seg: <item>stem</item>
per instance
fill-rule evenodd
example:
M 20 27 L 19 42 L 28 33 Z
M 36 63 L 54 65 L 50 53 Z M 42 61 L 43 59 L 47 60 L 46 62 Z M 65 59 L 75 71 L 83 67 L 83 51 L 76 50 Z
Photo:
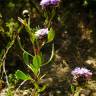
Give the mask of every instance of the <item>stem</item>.
M 80 94 L 81 89 L 82 88 L 78 87 L 77 86 L 76 91 L 74 95 L 75 96 L 79 96 Z
M 28 25 L 27 23 L 26 29 L 29 34 L 31 42 L 32 42 L 34 54 L 36 55 L 36 51 L 35 48 L 36 50 L 34 43 L 35 42 L 31 39 L 34 38 L 34 34 L 31 32 L 30 23 L 30 17 L 28 20 Z
M 2 59 L 3 67 L 3 71 L 5 75 L 7 86 L 9 86 L 8 78 L 5 67 L 5 62 L 7 54 L 8 53 L 10 49 L 13 45 L 15 41 L 15 40 L 15 39 L 11 41 L 13 42 L 11 42 L 9 47 L 7 49 Z
M 20 37 L 19 36 L 17 37 L 18 43 L 20 47 L 23 52 L 25 51 L 26 53 L 32 57 L 33 57 L 33 55 L 26 51 L 22 46 L 20 41 Z
M 15 93 L 16 95 L 16 93 L 20 88 L 26 81 L 25 79 L 19 86 L 16 90 Z
M 47 21 L 47 25 L 49 29 L 50 28 L 51 22 L 55 15 L 55 10 L 54 7 L 50 13 L 51 14 L 52 14 L 50 18 L 47 13 L 47 19 L 46 17 Z
M 50 63 L 53 58 L 54 54 L 54 44 L 52 44 L 52 50 L 51 55 L 49 60 L 42 65 L 43 66 L 49 63 Z
M 33 47 L 34 55 L 36 55 L 37 54 L 36 49 L 34 44 L 33 43 Z
M 37 46 L 36 54 L 37 56 L 40 52 L 40 48 L 38 40 L 36 40 L 36 48 Z
M 36 5 L 35 1 L 34 0 L 30 0 L 30 4 L 31 2 L 32 6 L 34 6 L 34 7 L 38 13 L 39 14 L 43 17 L 43 16 L 41 12 L 37 6 Z

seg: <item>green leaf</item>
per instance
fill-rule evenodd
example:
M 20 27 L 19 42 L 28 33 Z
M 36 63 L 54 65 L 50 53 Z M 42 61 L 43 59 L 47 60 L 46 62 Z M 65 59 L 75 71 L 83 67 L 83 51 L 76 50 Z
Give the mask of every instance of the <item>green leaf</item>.
M 79 96 L 80 93 L 82 89 L 83 88 L 77 87 L 76 91 L 74 95 L 75 96 Z
M 54 54 L 54 44 L 52 44 L 52 50 L 51 55 L 48 61 L 41 65 L 45 65 L 51 62 L 53 58 Z
M 42 92 L 46 89 L 47 85 L 48 84 L 44 85 L 43 86 L 43 87 L 38 89 L 38 92 Z
M 48 42 L 51 42 L 54 38 L 55 37 L 55 33 L 53 29 L 51 28 L 48 34 Z
M 18 79 L 25 80 L 30 80 L 32 78 L 21 71 L 19 70 L 17 70 L 15 74 L 15 75 Z
M 23 59 L 25 64 L 29 64 L 29 56 L 27 52 L 25 50 L 23 53 Z
M 73 85 L 71 83 L 71 92 L 74 93 L 75 91 L 75 89 Z
M 30 66 L 34 74 L 37 75 L 40 69 L 39 67 L 38 69 L 33 66 L 33 64 L 30 64 Z
M 42 63 L 41 56 L 39 55 L 37 55 L 33 57 L 33 66 L 38 69 L 38 67 L 39 69 Z
M 38 84 L 35 82 L 34 85 L 36 90 L 40 89 L 39 88 Z
M 33 62 L 34 63 L 30 64 L 30 66 L 34 74 L 37 75 L 40 70 L 40 67 L 42 63 L 41 56 L 42 55 L 37 55 L 33 57 Z
M 36 39 L 35 35 L 32 33 L 30 33 L 30 39 L 32 43 L 33 45 Z
M 42 92 L 46 89 L 47 85 L 48 84 L 41 86 L 43 87 L 39 87 L 37 83 L 34 83 L 35 88 L 38 92 Z
M 44 11 L 44 17 L 48 19 L 48 12 L 46 11 Z

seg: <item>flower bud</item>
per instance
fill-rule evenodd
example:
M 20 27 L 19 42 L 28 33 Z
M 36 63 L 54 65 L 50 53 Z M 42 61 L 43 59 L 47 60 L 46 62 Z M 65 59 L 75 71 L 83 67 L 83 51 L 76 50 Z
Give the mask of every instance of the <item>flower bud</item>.
M 78 81 L 79 84 L 84 82 L 88 80 L 92 77 L 92 72 L 89 70 L 83 67 L 81 67 L 83 68 L 77 67 L 70 73 L 73 75 L 73 79 Z
M 29 11 L 27 10 L 23 10 L 22 15 L 23 13 L 24 18 L 29 18 Z

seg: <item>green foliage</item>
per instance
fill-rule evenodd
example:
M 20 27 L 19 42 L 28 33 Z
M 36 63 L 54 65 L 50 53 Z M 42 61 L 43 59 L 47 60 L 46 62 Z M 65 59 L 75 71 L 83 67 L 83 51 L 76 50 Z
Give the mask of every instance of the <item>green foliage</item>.
M 87 7 L 86 6 L 88 5 L 88 1 L 86 0 L 84 0 L 83 6 Z
M 36 76 L 37 76 L 37 75 L 40 70 L 38 67 L 38 69 L 33 66 L 33 64 L 30 64 L 31 69 Z
M 8 7 L 9 8 L 13 10 L 14 10 L 15 6 L 15 4 L 11 2 L 9 2 Z
M 6 24 L 6 28 L 7 26 L 9 30 L 8 31 L 7 33 L 6 31 L 7 36 L 10 37 L 11 40 L 17 32 L 18 26 L 19 26 L 17 22 L 16 23 L 12 17 Z M 16 33 L 15 34 L 15 32 L 16 32 Z
M 29 75 L 27 75 L 21 71 L 19 70 L 17 70 L 15 74 L 18 79 L 25 80 L 30 80 L 31 79 Z
M 15 86 L 18 81 L 18 80 L 15 75 L 16 74 L 9 74 L 8 79 L 11 86 Z
M 25 64 L 29 64 L 29 55 L 25 50 L 23 53 L 23 59 Z
M 48 34 L 48 42 L 54 41 L 53 40 L 55 36 L 55 33 L 53 29 L 51 27 L 50 30 Z
M 40 67 L 42 63 L 41 56 L 39 55 L 35 55 L 33 58 L 33 66 L 36 68 L 40 68 Z
M 46 89 L 47 85 L 42 85 L 44 86 L 40 88 L 39 87 L 38 92 L 42 92 Z
M 10 89 L 9 87 L 6 93 L 6 96 L 14 96 L 13 90 L 10 86 Z
M 71 84 L 71 92 L 74 93 L 75 92 L 75 88 L 74 85 Z
M 39 75 L 37 74 L 39 73 L 41 64 L 42 64 L 41 57 L 40 55 L 37 55 L 33 57 L 33 63 L 29 65 L 31 66 L 30 67 L 32 68 L 32 70 L 35 75 Z

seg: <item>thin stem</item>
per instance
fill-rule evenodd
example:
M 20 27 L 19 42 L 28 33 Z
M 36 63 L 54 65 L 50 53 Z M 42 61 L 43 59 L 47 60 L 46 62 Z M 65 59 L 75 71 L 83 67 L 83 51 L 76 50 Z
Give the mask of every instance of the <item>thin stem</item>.
M 26 51 L 22 46 L 20 41 L 20 37 L 19 36 L 17 37 L 18 43 L 20 47 L 23 52 L 25 51 L 26 53 L 32 57 L 33 57 L 33 55 Z
M 10 44 L 10 45 L 7 49 L 2 59 L 3 67 L 3 71 L 5 75 L 7 86 L 9 86 L 8 78 L 5 67 L 5 62 L 7 54 L 8 53 L 10 49 L 13 45 L 15 41 L 14 39 Z
M 54 44 L 52 44 L 52 50 L 51 55 L 49 60 L 42 65 L 43 66 L 49 63 L 50 63 L 53 58 L 54 54 Z
M 41 50 L 38 40 L 36 40 L 36 44 L 37 50 L 36 54 L 38 55 L 40 52 L 40 48 Z
M 19 86 L 16 90 L 15 93 L 16 95 L 16 93 L 20 88 L 26 81 L 25 79 Z
M 77 86 L 76 91 L 74 95 L 75 96 L 79 96 L 80 94 L 80 92 L 82 88 L 78 87 Z
M 36 49 L 34 44 L 34 40 L 31 38 L 34 38 L 34 34 L 31 32 L 30 23 L 30 17 L 28 21 L 29 22 L 26 27 L 26 29 L 29 34 L 31 42 L 32 42 L 34 54 L 36 55 L 36 50 L 34 49 Z
M 45 21 L 47 20 L 47 24 L 46 25 L 48 26 L 48 28 L 50 28 L 51 22 L 55 15 L 55 8 L 52 9 L 52 11 L 50 12 L 50 14 L 47 14 L 47 12 L 45 14 L 47 14 L 47 16 Z M 49 15 L 52 14 L 50 18 Z M 46 22 L 45 23 L 46 23 Z

